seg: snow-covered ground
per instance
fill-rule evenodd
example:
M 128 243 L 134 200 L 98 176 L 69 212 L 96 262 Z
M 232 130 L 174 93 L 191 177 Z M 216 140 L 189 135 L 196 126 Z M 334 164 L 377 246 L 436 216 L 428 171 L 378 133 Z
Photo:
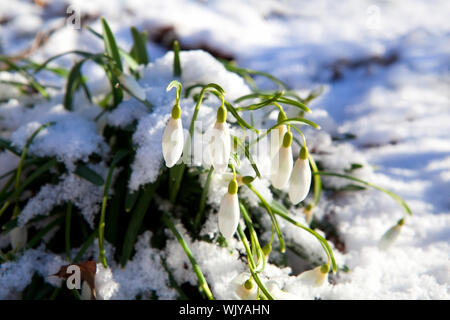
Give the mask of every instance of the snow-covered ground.
M 336 200 L 324 200 L 315 212 L 319 217 L 332 214 L 346 246 L 346 253 L 337 253 L 339 264 L 348 266 L 350 272 L 341 274 L 334 284 L 316 288 L 300 285 L 295 277 L 282 276 L 286 271 L 268 268 L 267 277 L 278 278 L 283 289 L 299 298 L 310 299 L 318 296 L 324 299 L 450 299 L 450 23 L 450 2 L 445 0 L 427 1 L 292 1 L 238 0 L 220 1 L 138 1 L 81 0 L 77 1 L 42 1 L 48 5 L 39 8 L 30 1 L 1 1 L 0 10 L 0 54 L 14 55 L 29 47 L 37 31 L 55 30 L 48 39 L 31 57 L 37 62 L 63 51 L 75 49 L 102 50 L 102 43 L 85 31 L 64 27 L 66 5 L 72 4 L 95 30 L 100 30 L 99 15 L 105 16 L 117 37 L 120 46 L 129 48 L 132 42 L 128 29 L 131 25 L 150 31 L 172 28 L 184 48 L 204 48 L 234 58 L 240 66 L 268 72 L 278 77 L 301 94 L 324 85 L 324 93 L 310 105 L 313 112 L 309 118 L 322 126 L 321 132 L 306 131 L 311 149 L 315 149 L 318 159 L 338 172 L 353 163 L 365 164 L 358 176 L 395 192 L 404 198 L 413 211 L 395 245 L 388 251 L 378 251 L 377 242 L 385 230 L 402 216 L 402 208 L 387 196 L 375 190 L 345 193 Z M 145 239 L 139 241 L 140 250 L 129 269 L 114 275 L 116 283 L 127 283 L 127 276 L 139 274 L 158 289 L 164 276 L 160 266 L 158 253 L 144 247 Z M 224 298 L 230 298 L 223 287 L 228 278 L 215 273 L 207 244 L 191 244 L 211 284 L 213 292 Z M 155 43 L 150 43 L 148 48 L 152 61 L 165 54 L 165 49 Z M 118 298 L 128 298 L 138 291 L 132 283 L 118 293 L 108 295 Z M 4 274 L 0 282 L 5 287 L 18 279 Z M 341 137 L 347 134 L 355 135 L 354 139 L 332 142 L 331 137 Z M 174 256 L 183 254 L 175 242 L 168 249 Z M 161 276 L 156 276 L 141 268 L 147 263 Z M 65 58 L 59 62 L 68 66 L 74 58 Z M 263 87 L 271 85 L 262 78 L 256 82 Z M 171 298 L 175 295 L 167 289 L 163 298 Z M 116 292 L 117 288 L 110 284 L 106 291 Z M 324 179 L 325 183 L 336 184 L 335 179 Z M 38 255 L 35 251 L 28 259 L 34 261 Z M 232 258 L 222 254 L 223 264 Z M 5 290 L 5 298 L 12 292 Z

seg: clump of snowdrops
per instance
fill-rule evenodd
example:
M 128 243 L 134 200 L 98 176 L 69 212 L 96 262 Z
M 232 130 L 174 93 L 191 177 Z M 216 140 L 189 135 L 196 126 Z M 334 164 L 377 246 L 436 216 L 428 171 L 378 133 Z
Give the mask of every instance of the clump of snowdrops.
M 109 144 L 111 156 L 107 158 L 109 169 L 105 179 L 83 161 L 78 162 L 74 172 L 80 177 L 103 188 L 103 199 L 94 229 L 87 225 L 71 202 L 58 206 L 49 214 L 56 218 L 41 230 L 18 225 L 18 219 L 27 201 L 42 185 L 55 181 L 68 170 L 56 157 L 37 157 L 27 153 L 37 134 L 54 123 L 47 123 L 39 127 L 28 139 L 23 149 L 19 149 L 6 140 L 0 140 L 0 148 L 20 157 L 17 168 L 0 177 L 7 180 L 0 191 L 0 222 L 3 235 L 8 234 L 11 240 L 10 250 L 0 254 L 0 262 L 16 259 L 22 251 L 38 246 L 44 236 L 57 226 L 63 226 L 46 247 L 55 252 L 64 252 L 69 263 L 77 263 L 89 247 L 98 239 L 98 259 L 107 269 L 108 263 L 105 251 L 105 239 L 116 248 L 114 259 L 124 267 L 132 256 L 137 236 L 144 230 L 151 230 L 155 236 L 151 246 L 164 250 L 168 229 L 179 242 L 188 258 L 198 279 L 198 289 L 204 298 L 214 299 L 205 277 L 189 247 L 173 220 L 180 219 L 192 239 L 214 242 L 223 248 L 231 238 L 238 238 L 245 249 L 249 270 L 235 279 L 237 295 L 244 299 L 272 299 L 283 294 L 275 283 L 263 281 L 260 276 L 275 249 L 284 254 L 287 248 L 278 219 L 282 219 L 298 227 L 298 232 L 310 232 L 323 247 L 327 260 L 301 275 L 315 286 L 322 285 L 327 279 L 329 273 L 339 271 L 329 242 L 310 226 L 301 224 L 290 216 L 286 203 L 303 211 L 310 223 L 313 219 L 312 212 L 320 201 L 322 190 L 321 176 L 332 176 L 346 179 L 359 186 L 375 188 L 388 194 L 404 207 L 407 216 L 412 212 L 400 197 L 380 187 L 349 175 L 321 170 L 308 149 L 308 140 L 302 130 L 305 125 L 320 130 L 319 126 L 305 117 L 311 111 L 307 104 L 319 95 L 321 91 L 313 91 L 306 98 L 302 98 L 281 81 L 268 74 L 238 67 L 230 62 L 223 62 L 227 69 L 243 77 L 253 92 L 230 102 L 220 83 L 201 83 L 185 88 L 180 77 L 182 73 L 178 43 L 174 42 L 173 81 L 167 84 L 167 91 L 176 89 L 176 98 L 161 140 L 164 164 L 156 181 L 142 186 L 138 191 L 130 192 L 127 187 L 135 151 L 131 138 L 136 128 L 136 124 L 123 129 L 107 125 L 103 130 L 103 137 Z M 103 33 L 89 30 L 104 41 L 106 52 L 96 53 L 73 51 L 57 55 L 40 64 L 27 60 L 18 63 L 1 56 L 5 70 L 22 74 L 28 82 L 8 84 L 18 86 L 24 95 L 50 97 L 48 89 L 36 80 L 36 74 L 45 70 L 66 78 L 63 107 L 72 111 L 75 92 L 82 90 L 90 100 L 91 94 L 80 69 L 86 61 L 93 61 L 103 68 L 110 82 L 110 93 L 97 103 L 103 108 L 96 121 L 115 109 L 127 96 L 146 106 L 151 114 L 153 107 L 138 82 L 140 67 L 149 63 L 144 34 L 132 27 L 134 43 L 130 53 L 119 48 L 106 21 L 102 19 Z M 205 152 L 201 164 L 186 160 L 191 156 L 195 122 L 205 98 L 217 102 L 216 120 L 208 132 Z M 201 238 L 200 231 L 208 213 L 207 195 L 214 174 L 225 177 L 229 186 L 222 196 L 217 217 L 219 234 L 213 239 Z M 260 206 L 270 218 L 272 234 L 269 242 L 261 243 L 260 234 L 259 213 L 255 212 L 240 195 L 245 188 L 258 198 Z M 274 110 L 278 111 L 277 124 L 267 128 L 257 128 L 243 115 Z M 253 148 L 264 141 L 270 141 L 266 156 L 271 163 L 270 173 L 262 172 L 254 160 Z M 194 98 L 195 108 L 188 128 L 182 128 L 182 96 Z M 380 248 L 388 248 L 398 236 L 405 220 L 404 216 L 380 239 Z M 78 55 L 82 58 L 69 70 L 49 66 L 50 62 L 66 54 Z M 255 181 L 268 176 L 275 199 L 268 201 L 255 186 Z M 266 77 L 278 87 L 272 91 L 262 91 L 255 84 L 253 76 Z M 244 175 L 240 170 L 242 160 L 250 162 L 253 173 Z M 155 198 L 167 200 L 171 205 L 164 211 L 155 202 Z M 64 293 L 48 291 L 40 298 L 60 298 Z M 285 106 L 298 109 L 297 116 L 288 118 Z M 300 152 L 293 154 L 293 144 L 298 144 Z M 172 280 L 172 285 L 182 292 L 181 285 Z M 185 208 L 182 216 L 176 211 L 177 206 Z M 200 174 L 207 175 L 205 183 L 200 182 Z M 94 154 L 88 160 L 95 163 L 98 157 Z M 72 249 L 78 247 L 80 252 L 73 256 Z M 311 192 L 310 202 L 304 203 Z M 30 222 L 39 221 L 39 217 Z

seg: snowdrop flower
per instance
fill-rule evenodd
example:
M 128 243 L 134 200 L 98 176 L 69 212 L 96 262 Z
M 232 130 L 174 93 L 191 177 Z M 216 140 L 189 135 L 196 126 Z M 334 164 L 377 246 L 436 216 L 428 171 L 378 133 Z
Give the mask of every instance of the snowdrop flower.
M 27 241 L 27 228 L 25 227 L 14 227 L 9 233 L 10 240 L 11 244 L 13 250 L 17 250 L 23 248 L 25 245 Z
M 231 288 L 241 299 L 246 300 L 256 300 L 257 296 L 258 287 L 251 278 L 251 274 L 247 272 L 243 272 L 236 277 L 231 281 Z
M 381 250 L 386 250 L 390 248 L 396 240 L 400 234 L 402 227 L 404 224 L 404 219 L 400 219 L 396 225 L 392 227 L 383 235 L 378 244 L 378 248 Z
M 288 131 L 284 134 L 283 143 L 276 157 L 272 161 L 272 167 L 270 181 L 274 187 L 280 189 L 284 188 L 287 184 L 292 171 L 293 163 L 292 150 L 291 146 L 293 137 L 292 138 L 292 133 Z
M 315 287 L 318 287 L 324 284 L 328 278 L 329 266 L 328 264 L 323 264 L 325 265 L 319 266 L 311 270 L 306 271 L 302 273 L 298 276 L 298 279 L 305 284 L 308 285 Z
M 289 196 L 290 200 L 293 204 L 297 204 L 304 200 L 306 197 L 308 195 L 311 183 L 311 170 L 308 161 L 308 153 L 307 149 L 304 145 L 301 149 L 299 158 L 296 161 L 292 173 L 290 180 L 289 192 Z
M 181 109 L 179 105 L 175 104 L 172 110 L 172 113 L 168 123 L 163 133 L 162 142 L 162 146 L 163 156 L 167 167 L 173 167 L 180 158 L 182 154 L 184 145 L 184 139 L 182 123 L 180 116 L 181 116 Z
M 269 291 L 272 296 L 275 300 L 298 300 L 297 296 L 293 294 L 280 289 L 280 288 L 277 282 L 273 280 L 271 280 L 266 283 L 266 287 Z
M 146 100 L 146 95 L 144 90 L 133 77 L 124 73 L 121 73 L 118 77 L 118 79 L 122 86 L 130 93 L 134 96 L 141 100 Z
M 287 131 L 287 129 L 286 125 L 279 125 L 272 131 L 271 138 L 271 158 L 274 158 L 277 154 L 279 150 L 283 143 L 284 136 Z M 278 117 L 278 122 L 282 121 L 286 119 L 286 116 L 284 112 L 280 111 Z
M 238 189 L 238 185 L 236 180 L 234 177 L 230 182 L 228 187 L 228 191 L 223 198 L 220 205 L 218 216 L 218 222 L 219 230 L 225 238 L 231 238 L 234 234 L 237 228 L 239 222 L 240 216 L 240 212 L 238 198 L 237 193 Z
M 231 150 L 230 135 L 227 122 L 226 124 L 227 111 L 223 105 L 218 109 L 217 115 L 217 119 L 212 131 L 211 138 L 208 145 L 209 151 L 210 160 L 215 170 L 219 173 L 223 173 L 228 166 Z

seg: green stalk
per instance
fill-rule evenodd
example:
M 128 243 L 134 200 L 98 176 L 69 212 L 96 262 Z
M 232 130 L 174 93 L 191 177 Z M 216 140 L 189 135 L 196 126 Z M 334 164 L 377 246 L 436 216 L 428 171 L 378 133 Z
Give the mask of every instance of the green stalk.
M 255 249 L 251 251 L 256 251 L 258 258 L 258 259 L 262 261 L 261 269 L 254 271 L 258 273 L 264 270 L 266 263 L 264 254 L 259 242 L 256 232 L 253 226 L 253 223 L 248 212 L 246 208 L 242 202 L 239 202 L 241 212 L 248 228 L 249 228 L 249 232 L 251 237 L 252 247 L 253 248 Z
M 252 275 L 252 276 L 260 289 L 270 301 L 275 299 L 273 297 L 265 286 L 260 279 L 258 274 L 254 271 L 255 265 L 254 259 L 253 259 L 251 251 L 249 247 L 248 241 L 239 224 L 238 227 L 238 233 L 240 237 L 245 249 L 247 253 L 247 257 L 249 262 L 249 268 Z
M 313 205 L 316 206 L 319 202 L 321 196 L 322 186 L 320 175 L 316 174 L 319 172 L 315 161 L 311 155 L 312 154 L 308 153 L 308 159 L 313 173 L 314 185 L 314 196 Z
M 343 174 L 321 171 L 319 171 L 314 173 L 314 175 L 331 176 L 339 177 L 342 178 L 354 181 L 376 189 L 385 193 L 391 197 L 403 207 L 405 211 L 408 215 L 412 216 L 412 212 L 408 205 L 406 203 L 401 197 L 394 193 L 377 185 L 373 184 L 357 178 Z
M 39 242 L 45 234 L 46 234 L 52 229 L 63 221 L 63 217 L 61 216 L 60 216 L 52 222 L 39 231 L 26 245 L 26 249 L 30 249 L 34 247 L 35 245 L 39 243 Z
M 209 300 L 215 300 L 205 278 L 198 264 L 186 242 L 178 231 L 166 212 L 162 217 L 162 219 L 165 224 L 172 232 L 180 244 L 191 263 L 193 269 L 197 276 L 198 280 L 199 287 L 199 291 L 204 293 Z
M 105 183 L 103 196 L 102 203 L 101 214 L 100 218 L 98 239 L 99 251 L 99 260 L 101 261 L 105 268 L 107 268 L 107 264 L 106 259 L 104 247 L 104 239 L 105 221 L 106 209 L 108 198 L 109 190 L 111 183 L 113 172 L 118 163 L 128 154 L 128 150 L 119 150 L 116 154 L 113 160 L 109 169 L 107 178 Z
M 207 176 L 206 182 L 204 187 L 202 191 L 202 195 L 201 195 L 199 208 L 194 221 L 194 230 L 199 231 L 200 225 L 201 220 L 203 216 L 206 203 L 206 199 L 210 184 L 211 180 L 211 177 L 214 170 L 213 166 L 211 166 Z
M 261 194 L 250 184 L 246 184 L 249 189 L 259 198 L 262 204 L 265 208 L 269 214 L 270 217 L 273 225 L 277 234 L 280 244 L 280 248 L 281 252 L 285 252 L 285 244 L 284 239 L 282 234 L 277 220 L 275 216 L 272 211 L 271 207 L 270 206 Z
M 0 210 L 0 218 L 2 215 L 6 210 L 9 206 L 11 202 L 11 199 L 14 199 L 20 196 L 21 192 L 35 179 L 55 165 L 57 164 L 57 161 L 54 157 L 47 162 L 41 166 L 28 177 L 20 186 L 17 190 L 16 190 L 8 197 L 3 206 Z
M 292 224 L 310 233 L 318 239 L 325 251 L 329 259 L 332 263 L 333 267 L 333 271 L 336 272 L 337 270 L 337 265 L 331 248 L 328 243 L 326 239 L 313 230 L 303 225 L 291 218 L 284 212 L 272 206 L 272 208 L 273 212 Z
M 20 179 L 23 167 L 24 162 L 27 155 L 28 150 L 35 137 L 44 129 L 55 123 L 51 122 L 42 125 L 33 132 L 33 133 L 27 140 L 21 155 L 16 173 L 15 181 L 14 190 L 18 190 L 20 185 Z M 19 212 L 18 207 L 18 198 L 20 194 L 18 194 L 15 200 L 15 206 L 14 211 L 13 218 L 15 218 Z

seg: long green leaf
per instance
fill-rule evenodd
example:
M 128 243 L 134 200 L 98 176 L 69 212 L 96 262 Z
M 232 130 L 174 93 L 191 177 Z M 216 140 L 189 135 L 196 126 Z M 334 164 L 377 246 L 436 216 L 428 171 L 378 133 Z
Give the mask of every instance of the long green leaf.
M 174 57 L 173 73 L 175 77 L 181 77 L 182 72 L 180 58 L 180 49 L 179 42 L 175 40 L 173 45 Z
M 112 57 L 116 64 L 116 67 L 122 71 L 123 71 L 122 63 L 120 57 L 119 51 L 116 43 L 115 38 L 106 20 L 102 17 L 101 19 L 103 34 L 103 38 L 105 46 L 106 53 L 111 57 Z
M 313 230 L 301 224 L 290 217 L 289 216 L 287 211 L 284 206 L 277 202 L 273 200 L 271 207 L 274 213 L 278 215 L 287 221 L 296 226 L 310 233 L 317 238 L 326 252 L 332 263 L 333 267 L 333 271 L 336 272 L 337 270 L 337 265 L 334 256 L 333 252 L 326 239 Z
M 204 293 L 209 300 L 214 300 L 214 298 L 206 280 L 198 264 L 189 247 L 186 242 L 173 223 L 167 213 L 165 213 L 162 218 L 165 224 L 172 232 L 180 244 L 188 258 L 191 263 L 193 269 L 196 274 L 198 279 L 199 289 L 200 292 Z
M 149 61 L 148 54 L 146 47 L 146 37 L 145 33 L 140 33 L 135 27 L 131 27 L 131 31 L 134 43 L 132 48 L 131 51 L 132 52 L 131 56 L 140 64 L 148 65 Z
M 354 181 L 370 187 L 374 188 L 387 194 L 402 206 L 407 214 L 411 216 L 412 216 L 412 212 L 408 205 L 406 203 L 401 197 L 394 193 L 377 185 L 368 182 L 354 177 L 343 174 L 336 173 L 332 172 L 319 171 L 314 173 L 315 175 L 330 176 L 338 177 Z
M 104 184 L 104 180 L 100 175 L 83 163 L 79 163 L 81 164 L 78 164 L 74 172 L 75 174 L 84 179 L 98 186 L 102 186 Z
M 108 172 L 107 178 L 104 186 L 104 190 L 102 203 L 100 220 L 99 225 L 98 241 L 99 249 L 99 259 L 106 269 L 107 265 L 104 247 L 104 239 L 105 223 L 106 207 L 108 199 L 109 190 L 111 183 L 114 170 L 118 163 L 128 154 L 128 150 L 119 150 L 114 157 Z
M 121 266 L 124 267 L 129 259 L 131 255 L 139 230 L 142 226 L 142 222 L 147 211 L 151 201 L 154 193 L 158 186 L 159 180 L 156 181 L 156 182 L 146 185 L 131 216 L 131 218 L 126 232 L 121 254 L 120 261 Z

